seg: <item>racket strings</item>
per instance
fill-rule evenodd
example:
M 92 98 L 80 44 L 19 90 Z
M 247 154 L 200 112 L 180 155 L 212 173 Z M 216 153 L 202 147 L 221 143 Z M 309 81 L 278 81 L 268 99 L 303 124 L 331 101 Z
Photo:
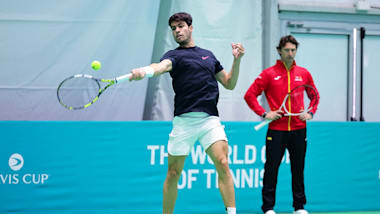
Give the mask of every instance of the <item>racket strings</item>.
M 291 91 L 288 96 L 288 100 L 289 98 L 291 100 L 285 104 L 284 109 L 285 110 L 287 114 L 296 115 L 298 115 L 304 112 L 306 112 L 312 109 L 312 107 L 311 103 L 316 97 L 316 93 L 314 89 L 310 87 L 304 86 L 299 86 Z
M 90 103 L 95 99 L 96 99 L 101 90 L 100 85 L 95 79 L 82 77 L 76 77 L 65 80 L 67 81 L 62 82 L 58 90 L 58 97 L 60 101 L 65 107 L 69 108 L 78 109 L 86 107 L 86 105 Z

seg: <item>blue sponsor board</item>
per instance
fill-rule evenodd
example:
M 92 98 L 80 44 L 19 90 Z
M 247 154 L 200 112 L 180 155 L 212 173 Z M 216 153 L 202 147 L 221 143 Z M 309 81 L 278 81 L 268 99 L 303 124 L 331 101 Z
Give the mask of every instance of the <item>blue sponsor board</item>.
M 171 122 L 26 122 L 4 121 L 0 123 L 1 136 L 0 163 L 0 213 L 125 213 L 161 213 L 162 190 L 167 168 L 167 150 L 166 145 L 171 127 Z M 305 181 L 307 200 L 306 208 L 311 211 L 341 211 L 380 210 L 380 123 L 371 123 L 311 122 L 308 126 L 308 144 L 305 171 Z M 238 213 L 249 213 L 260 212 L 263 171 L 265 160 L 265 129 L 255 132 L 253 126 L 258 123 L 236 122 L 224 122 L 229 142 L 229 161 L 235 184 Z M 178 186 L 179 190 L 175 213 L 224 213 L 224 208 L 217 185 L 217 175 L 212 162 L 197 143 L 186 161 Z M 280 170 L 277 191 L 276 211 L 287 212 L 292 210 L 291 180 L 289 154 L 285 153 Z

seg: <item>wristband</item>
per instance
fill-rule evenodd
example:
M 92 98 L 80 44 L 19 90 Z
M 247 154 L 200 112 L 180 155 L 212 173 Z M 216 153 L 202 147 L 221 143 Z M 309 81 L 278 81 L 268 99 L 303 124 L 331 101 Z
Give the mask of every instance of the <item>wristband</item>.
M 147 66 L 143 68 L 143 71 L 145 71 L 145 76 L 150 78 L 151 77 L 154 75 L 154 70 L 151 66 Z
M 265 118 L 267 114 L 267 112 L 265 112 L 260 116 L 265 119 Z

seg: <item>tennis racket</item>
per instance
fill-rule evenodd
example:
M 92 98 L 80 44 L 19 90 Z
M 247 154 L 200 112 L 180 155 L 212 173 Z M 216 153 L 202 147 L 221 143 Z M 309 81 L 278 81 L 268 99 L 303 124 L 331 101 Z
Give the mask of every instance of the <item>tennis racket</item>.
M 283 101 L 279 109 L 285 111 L 284 116 L 298 116 L 315 108 L 319 101 L 319 97 L 316 89 L 309 85 L 301 85 L 294 88 L 285 96 Z M 260 129 L 275 120 L 266 119 L 254 127 L 256 131 L 260 130 Z
M 60 104 L 64 107 L 70 110 L 77 110 L 84 109 L 90 106 L 97 101 L 102 93 L 108 88 L 113 85 L 129 80 L 132 74 L 128 74 L 124 75 L 111 79 L 104 79 L 96 78 L 90 75 L 84 74 L 78 74 L 69 77 L 63 80 L 59 85 L 57 89 L 57 97 Z M 101 87 L 102 83 L 106 84 L 103 88 Z M 153 75 L 145 75 L 150 77 Z

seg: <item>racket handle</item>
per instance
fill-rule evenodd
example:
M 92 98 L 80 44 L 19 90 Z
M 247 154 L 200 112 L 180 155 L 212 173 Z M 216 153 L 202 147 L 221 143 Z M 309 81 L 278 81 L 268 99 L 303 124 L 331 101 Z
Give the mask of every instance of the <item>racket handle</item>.
M 120 83 L 121 82 L 128 80 L 129 80 L 129 79 L 132 75 L 130 72 L 129 74 L 123 75 L 116 78 L 116 81 Z
M 152 78 L 154 74 L 154 70 L 151 66 L 147 66 L 142 69 L 146 72 L 145 77 Z M 117 83 L 118 82 L 122 82 L 126 80 L 130 80 L 129 79 L 132 75 L 132 73 L 128 73 L 130 74 L 123 75 L 116 78 Z
M 271 122 L 273 121 L 271 120 L 265 120 L 263 121 L 257 125 L 255 126 L 254 127 L 255 130 L 257 131 L 261 129 L 261 128 L 265 126 Z

